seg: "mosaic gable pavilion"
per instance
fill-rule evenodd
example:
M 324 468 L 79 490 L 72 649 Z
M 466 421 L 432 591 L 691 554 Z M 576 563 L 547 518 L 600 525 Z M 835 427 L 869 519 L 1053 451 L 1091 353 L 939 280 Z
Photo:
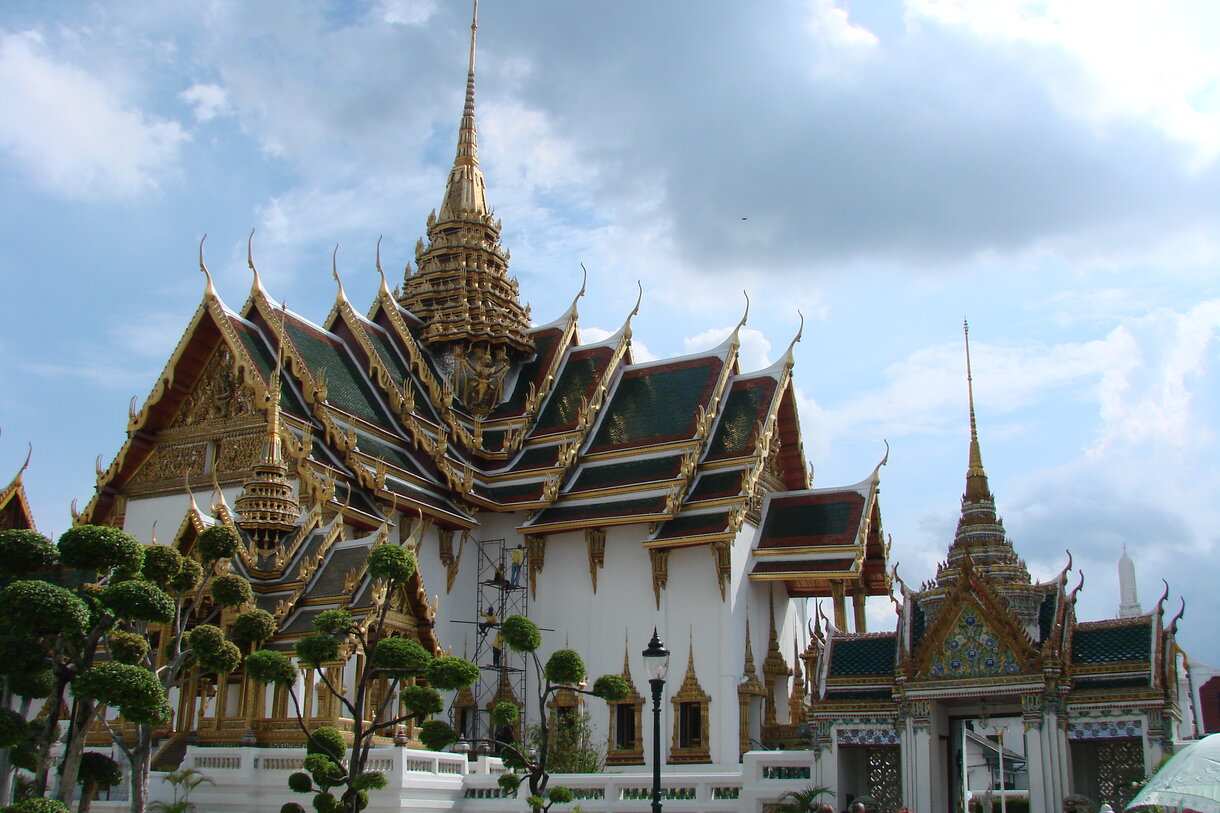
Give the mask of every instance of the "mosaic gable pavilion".
M 571 646 L 584 656 L 590 674 L 621 673 L 634 691 L 620 703 L 560 698 L 588 715 L 610 771 L 642 775 L 652 763 L 649 688 L 640 648 L 655 625 L 673 654 L 663 705 L 662 770 L 670 777 L 718 776 L 707 802 L 666 803 L 673 811 L 759 809 L 790 786 L 828 786 L 838 807 L 867 796 L 881 809 L 947 810 L 983 794 L 1029 797 L 1029 810 L 1050 813 L 1072 792 L 1119 803 L 1132 778 L 1141 778 L 1168 752 L 1178 724 L 1179 653 L 1162 604 L 1106 621 L 1077 622 L 1071 565 L 1049 582 L 1035 582 L 1007 538 L 984 472 L 971 391 L 967 477 L 958 529 L 933 580 L 913 590 L 894 575 L 879 502 L 880 460 L 861 463 L 859 483 L 815 488 L 803 449 L 793 386 L 793 346 L 765 370 L 742 369 L 738 329 L 711 351 L 640 363 L 632 353 L 632 311 L 605 340 L 582 345 L 578 325 L 583 283 L 573 278 L 571 307 L 538 325 L 518 287 L 478 163 L 474 26 L 453 168 L 401 280 L 382 279 L 370 305 L 353 305 L 338 278 L 334 307 L 319 321 L 288 310 L 262 285 L 251 249 L 252 286 L 240 306 L 221 299 L 200 252 L 203 298 L 146 400 L 131 412 L 126 438 L 75 521 L 111 525 L 188 553 L 206 528 L 222 523 L 238 530 L 244 543 L 227 567 L 251 580 L 255 605 L 273 615 L 278 629 L 266 646 L 288 650 L 327 609 L 348 608 L 358 617 L 386 607 L 393 632 L 476 661 L 482 676 L 473 688 L 450 696 L 446 716 L 465 737 L 487 736 L 495 703 L 527 700 L 536 687 L 523 659 L 497 643 L 496 625 L 511 614 L 527 614 L 544 629 L 543 652 Z M 160 731 L 155 767 L 206 766 L 229 793 L 250 794 L 211 753 L 270 754 L 303 741 L 283 689 L 265 691 L 237 672 L 197 679 L 173 695 L 173 720 Z M 407 589 L 387 594 L 363 570 L 367 552 L 377 544 L 410 545 L 420 564 Z M 517 810 L 483 785 L 454 767 L 451 801 L 431 809 Z M 299 678 L 307 726 L 353 727 L 306 676 Z M 19 473 L 0 498 L 0 527 L 33 527 Z M 208 810 L 277 809 L 285 797 L 278 777 L 277 793 L 222 802 L 222 790 L 199 790 Z M 865 610 L 869 596 L 896 601 L 897 627 L 870 633 Z M 401 753 L 421 746 L 410 724 L 383 743 Z M 626 809 L 591 791 L 582 810 Z M 354 670 L 353 659 L 326 667 L 335 686 Z M 783 768 L 758 761 L 782 748 Z

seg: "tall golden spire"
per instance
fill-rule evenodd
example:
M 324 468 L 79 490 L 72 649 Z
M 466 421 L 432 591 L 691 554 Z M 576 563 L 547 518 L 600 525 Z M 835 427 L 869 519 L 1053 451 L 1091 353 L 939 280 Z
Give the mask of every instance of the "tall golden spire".
M 963 321 L 968 393 L 970 437 L 966 498 L 976 500 L 986 500 L 991 498 L 986 475 L 981 458 L 974 401 L 972 372 L 970 354 L 968 321 Z
M 422 238 L 416 246 L 417 273 L 405 275 L 399 302 L 425 323 L 419 338 L 437 354 L 459 400 L 477 418 L 488 414 L 501 399 L 502 387 L 510 366 L 533 354 L 529 312 L 519 301 L 517 281 L 508 276 L 509 253 L 500 246 L 500 222 L 494 218 L 486 202 L 484 179 L 478 164 L 477 135 L 474 113 L 474 83 L 478 2 L 474 0 L 465 100 L 453 166 L 449 174 L 441 207 L 428 216 L 426 247 Z
M 280 436 L 280 408 L 282 389 L 283 347 L 285 332 L 286 304 L 281 313 L 280 340 L 276 365 L 269 388 L 267 426 L 261 459 L 253 468 L 253 477 L 243 485 L 243 490 L 234 505 L 239 517 L 237 524 L 251 536 L 257 546 L 262 549 L 272 548 L 295 530 L 300 514 L 300 507 L 293 495 L 293 488 L 288 480 Z

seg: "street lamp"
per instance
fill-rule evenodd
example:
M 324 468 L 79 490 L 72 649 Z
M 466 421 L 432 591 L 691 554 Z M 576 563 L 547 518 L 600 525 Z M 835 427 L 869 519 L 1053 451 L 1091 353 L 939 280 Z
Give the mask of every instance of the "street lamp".
M 663 647 L 655 627 L 647 648 L 643 653 L 644 661 L 652 691 L 654 727 L 653 734 L 653 776 L 652 813 L 661 813 L 662 808 L 661 801 L 660 775 L 661 755 L 660 745 L 661 717 L 661 698 L 667 672 L 670 652 Z

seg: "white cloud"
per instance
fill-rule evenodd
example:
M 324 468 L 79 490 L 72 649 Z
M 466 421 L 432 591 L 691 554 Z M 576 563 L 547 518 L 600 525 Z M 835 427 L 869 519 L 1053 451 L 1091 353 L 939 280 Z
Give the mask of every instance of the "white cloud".
M 224 88 L 214 84 L 196 83 L 179 94 L 179 98 L 194 107 L 194 115 L 197 122 L 205 123 L 219 116 L 228 114 L 231 110 L 227 92 Z
M 377 5 L 375 13 L 388 23 L 407 25 L 419 25 L 427 21 L 436 10 L 437 6 L 436 0 L 382 0 Z
M 180 145 L 188 138 L 178 123 L 150 115 L 116 97 L 104 82 L 69 63 L 56 60 L 38 32 L 0 32 L 0 146 L 38 183 L 53 192 L 71 198 L 95 198 L 128 197 L 157 188 L 161 179 L 175 169 Z
M 742 370 L 746 372 L 760 370 L 770 365 L 771 344 L 763 333 L 753 328 L 741 327 L 739 334 L 739 363 Z M 709 328 L 694 336 L 684 337 L 683 342 L 686 355 L 711 349 L 717 346 L 729 337 L 735 327 Z

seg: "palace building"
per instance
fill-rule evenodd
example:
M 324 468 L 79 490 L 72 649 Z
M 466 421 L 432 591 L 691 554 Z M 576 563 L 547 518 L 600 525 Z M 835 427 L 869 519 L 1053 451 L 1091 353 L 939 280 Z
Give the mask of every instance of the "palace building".
M 367 306 L 352 304 L 334 268 L 335 304 L 320 321 L 285 309 L 263 285 L 250 250 L 251 288 L 240 305 L 227 303 L 213 285 L 200 245 L 203 298 L 145 402 L 131 412 L 126 439 L 75 521 L 113 525 L 189 554 L 200 532 L 219 522 L 239 529 L 245 544 L 228 566 L 251 579 L 257 606 L 273 614 L 279 629 L 267 646 L 289 649 L 322 610 L 345 606 L 358 614 L 390 604 L 390 624 L 434 651 L 464 655 L 482 667 L 478 686 L 453 696 L 447 717 L 468 738 L 488 735 L 490 708 L 503 699 L 526 700 L 536 688 L 523 660 L 498 646 L 494 627 L 508 615 L 527 614 L 545 630 L 542 655 L 567 646 L 582 653 L 590 674 L 621 673 L 635 691 L 623 702 L 583 701 L 612 771 L 643 773 L 651 763 L 649 691 L 641 651 L 656 626 L 673 656 L 663 703 L 663 771 L 669 776 L 736 775 L 740 795 L 682 810 L 733 810 L 733 799 L 776 797 L 745 786 L 779 777 L 832 788 L 837 808 L 866 795 L 881 809 L 952 810 L 969 797 L 1029 797 L 1031 811 L 1055 812 L 1072 792 L 1119 803 L 1127 783 L 1155 767 L 1177 733 L 1180 656 L 1163 605 L 1104 621 L 1077 621 L 1070 563 L 1051 581 L 1036 582 L 1008 540 L 984 471 L 971 391 L 968 469 L 958 530 L 934 579 L 912 590 L 891 571 L 878 494 L 881 463 L 861 465 L 859 483 L 815 488 L 802 444 L 793 386 L 793 346 L 765 370 L 742 369 L 737 331 L 712 351 L 640 363 L 632 353 L 632 311 L 608 339 L 582 345 L 579 326 L 580 280 L 569 309 L 538 325 L 521 295 L 480 171 L 475 113 L 475 24 L 453 169 L 403 275 L 394 287 L 385 274 Z M 180 691 L 153 765 L 169 769 L 210 748 L 299 746 L 302 736 L 282 690 L 263 691 L 236 673 L 197 680 Z M 409 590 L 387 596 L 362 569 L 370 547 L 408 544 L 420 563 Z M 308 725 L 352 725 L 305 677 L 299 687 Z M 19 473 L 0 499 L 0 527 L 32 527 Z M 898 625 L 878 633 L 865 629 L 868 596 L 896 600 Z M 787 768 L 746 780 L 742 765 L 768 749 L 786 750 Z M 384 745 L 419 747 L 410 726 Z M 338 662 L 327 668 L 337 684 L 354 664 Z

